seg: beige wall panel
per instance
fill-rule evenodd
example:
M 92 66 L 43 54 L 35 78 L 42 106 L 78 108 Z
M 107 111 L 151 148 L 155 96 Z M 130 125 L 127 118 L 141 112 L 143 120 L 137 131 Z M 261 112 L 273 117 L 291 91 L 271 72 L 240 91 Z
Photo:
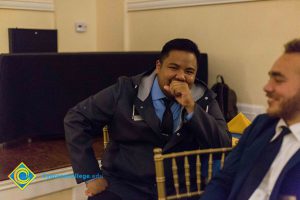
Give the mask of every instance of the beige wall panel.
M 53 12 L 46 12 L 38 11 L 24 10 L 2 9 L 0 9 L 0 36 L 1 40 L 0 45 L 0 53 L 8 53 L 9 49 L 8 34 L 8 28 L 30 28 L 47 29 L 51 29 L 55 28 L 54 20 L 54 16 Z
M 283 50 L 282 44 L 295 37 L 300 37 L 300 28 L 299 24 L 300 16 L 300 0 L 270 0 L 268 1 L 262 1 L 243 3 L 224 4 L 179 8 L 130 12 L 128 17 L 129 21 L 129 33 L 128 41 L 130 50 L 160 50 L 162 44 L 167 40 L 178 37 L 184 37 L 189 38 L 198 43 L 201 50 L 208 53 L 209 57 L 209 83 L 210 87 L 215 81 L 216 74 L 222 74 L 231 87 L 237 92 L 239 102 L 252 104 L 265 105 L 265 96 L 261 89 L 268 79 L 267 73 L 274 61 Z
M 98 0 L 97 3 L 97 13 L 98 13 L 97 17 L 98 23 L 97 21 L 98 27 L 98 41 L 97 45 L 99 51 L 120 51 L 124 50 L 124 46 L 125 26 L 127 14 L 125 14 L 125 0 Z
M 59 52 L 73 52 L 96 51 L 97 49 L 97 18 L 96 0 L 90 0 L 86 1 L 78 0 L 54 0 L 56 26 L 58 30 Z M 75 31 L 75 22 L 85 22 L 87 25 L 87 31 L 85 32 L 79 33 Z

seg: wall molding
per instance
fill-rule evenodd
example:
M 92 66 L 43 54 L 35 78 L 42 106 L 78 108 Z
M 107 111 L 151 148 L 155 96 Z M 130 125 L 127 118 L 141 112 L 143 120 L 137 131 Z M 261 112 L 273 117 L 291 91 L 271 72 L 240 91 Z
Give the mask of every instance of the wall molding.
M 150 10 L 156 9 L 173 8 L 179 7 L 196 6 L 205 5 L 216 4 L 235 3 L 242 2 L 246 2 L 263 1 L 261 0 L 144 0 L 142 1 L 128 1 L 127 4 L 127 10 L 130 11 Z
M 31 10 L 46 11 L 54 11 L 54 7 L 53 0 L 41 0 L 29 1 L 11 0 L 0 0 L 0 8 L 11 9 Z

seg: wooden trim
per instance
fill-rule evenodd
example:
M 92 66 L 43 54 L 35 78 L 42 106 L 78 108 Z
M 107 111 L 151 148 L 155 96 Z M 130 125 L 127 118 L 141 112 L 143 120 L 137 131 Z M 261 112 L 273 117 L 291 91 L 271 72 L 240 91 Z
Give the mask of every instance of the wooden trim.
M 261 0 L 144 0 L 142 1 L 137 1 L 133 2 L 129 1 L 127 3 L 127 8 L 129 12 L 131 11 L 150 10 L 156 9 L 173 8 L 179 7 L 198 6 L 205 5 L 218 4 L 235 3 L 246 2 L 263 1 Z
M 9 0 L 0 0 L 0 8 L 11 9 L 31 10 L 46 11 L 54 11 L 54 5 L 53 0 L 43 0 L 27 1 Z

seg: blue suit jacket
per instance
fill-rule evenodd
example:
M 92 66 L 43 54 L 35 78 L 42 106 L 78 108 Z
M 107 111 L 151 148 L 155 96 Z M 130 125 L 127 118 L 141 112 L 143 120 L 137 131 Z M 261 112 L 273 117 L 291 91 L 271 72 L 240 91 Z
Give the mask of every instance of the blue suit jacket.
M 297 164 L 297 165 L 290 170 L 289 170 L 284 179 L 282 182 L 280 190 L 280 194 L 288 196 L 294 196 L 298 198 L 296 199 L 300 199 L 300 163 Z
M 250 171 L 253 167 L 257 158 L 261 153 L 263 149 L 268 143 L 275 134 L 275 128 L 279 119 L 270 117 L 264 114 L 257 117 L 253 122 L 246 130 L 240 140 L 238 144 L 226 159 L 224 167 L 212 180 L 206 188 L 201 200 L 235 200 L 237 194 Z M 300 163 L 300 149 L 294 155 L 288 162 L 280 174 L 274 187 L 271 195 L 270 200 L 277 199 L 280 191 L 281 185 L 287 173 L 298 163 Z

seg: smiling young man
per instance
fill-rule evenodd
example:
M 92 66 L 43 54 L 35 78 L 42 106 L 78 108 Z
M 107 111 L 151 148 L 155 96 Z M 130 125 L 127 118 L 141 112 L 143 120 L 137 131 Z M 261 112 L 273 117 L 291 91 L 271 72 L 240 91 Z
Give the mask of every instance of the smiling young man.
M 230 137 L 227 133 L 226 123 L 215 99 L 215 94 L 203 83 L 196 80 L 196 74 L 200 57 L 200 53 L 196 44 L 189 39 L 175 39 L 166 43 L 162 49 L 159 59 L 156 63 L 156 68 L 133 77 L 120 77 L 117 83 L 81 102 L 69 111 L 65 118 L 65 130 L 67 144 L 70 152 L 73 169 L 75 174 L 99 175 L 100 178 L 87 180 L 77 179 L 78 183 L 85 181 L 87 188 L 86 192 L 90 200 L 148 200 L 157 200 L 153 154 L 154 147 L 162 147 L 164 152 L 173 152 L 203 148 L 210 148 L 230 146 Z M 109 128 L 110 140 L 105 150 L 102 162 L 102 170 L 100 170 L 91 146 L 91 136 L 99 134 L 101 129 L 106 124 Z M 180 169 L 179 174 L 184 172 Z M 191 164 L 191 168 L 196 167 Z M 169 186 L 166 191 L 170 191 Z M 170 170 L 167 166 L 166 170 Z
M 175 99 L 177 103 L 184 107 L 188 113 L 194 112 L 195 102 L 192 96 L 191 89 L 194 83 L 196 76 L 197 68 L 197 58 L 194 53 L 181 50 L 174 50 L 169 52 L 168 56 L 157 61 L 156 68 L 157 77 L 160 88 L 165 95 L 172 99 Z
M 244 199 L 257 200 L 300 199 L 300 39 L 295 39 L 285 45 L 285 53 L 279 57 L 269 72 L 270 79 L 264 87 L 268 103 L 267 114 L 261 115 L 257 117 L 249 128 L 244 133 L 239 143 L 232 152 L 228 156 L 223 169 L 209 184 L 201 200 L 237 200 Z

